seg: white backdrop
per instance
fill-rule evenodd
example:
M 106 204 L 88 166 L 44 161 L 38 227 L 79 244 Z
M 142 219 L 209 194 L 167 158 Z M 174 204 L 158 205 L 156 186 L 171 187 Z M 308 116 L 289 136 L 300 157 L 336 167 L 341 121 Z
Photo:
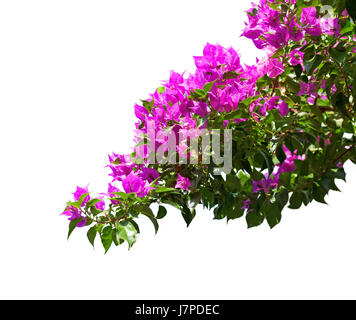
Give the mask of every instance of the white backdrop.
M 339 184 L 344 193 L 332 193 L 328 198 L 329 206 L 315 204 L 297 211 L 285 210 L 281 224 L 271 232 L 267 225 L 248 231 L 244 219 L 229 223 L 212 221 L 212 213 L 201 211 L 188 230 L 177 211 L 170 209 L 156 237 L 151 224 L 142 218 L 142 232 L 137 243 L 129 252 L 126 247 L 113 248 L 105 257 L 100 242 L 94 252 L 87 240 L 84 230 L 76 230 L 68 243 L 66 239 L 68 221 L 59 215 L 77 185 L 90 184 L 91 191 L 102 192 L 108 187 L 107 154 L 113 151 L 125 153 L 130 150 L 134 120 L 133 104 L 144 98 L 169 76 L 170 69 L 180 72 L 194 70 L 193 55 L 200 55 L 206 42 L 218 43 L 240 49 L 244 62 L 253 64 L 258 53 L 251 42 L 240 37 L 249 1 L 236 0 L 124 1 L 60 0 L 5 1 L 0 0 L 0 103 L 1 117 L 0 198 L 0 298 L 163 299 L 335 298 L 356 298 L 356 233 L 355 197 L 356 179 L 355 165 L 348 164 L 348 184 Z

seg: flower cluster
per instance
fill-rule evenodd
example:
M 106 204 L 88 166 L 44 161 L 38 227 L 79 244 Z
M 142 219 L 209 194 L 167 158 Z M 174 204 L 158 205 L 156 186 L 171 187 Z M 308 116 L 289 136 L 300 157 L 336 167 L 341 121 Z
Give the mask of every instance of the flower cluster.
M 276 1 L 262 0 L 259 5 L 253 4 L 253 7 L 247 11 L 248 15 L 248 22 L 242 35 L 252 40 L 257 48 L 265 50 L 269 56 L 273 55 L 275 51 L 291 42 L 299 42 L 305 39 L 306 35 L 318 37 L 323 33 L 336 37 L 340 37 L 340 26 L 337 18 L 333 18 L 317 17 L 316 7 L 307 7 L 302 9 L 300 20 L 298 18 L 296 12 L 291 9 L 291 5 L 295 4 L 296 0 L 285 1 L 287 6 L 287 14 L 283 16 L 283 12 L 271 8 L 270 4 Z M 290 57 L 293 65 L 298 62 L 299 58 L 295 59 L 296 53 L 299 57 L 299 51 L 295 49 L 291 53 Z
M 356 59 L 355 12 L 350 10 L 349 0 L 344 5 L 331 0 L 334 10 L 333 15 L 327 14 L 322 1 L 312 0 L 313 6 L 297 0 L 261 0 L 247 11 L 247 20 L 242 36 L 252 40 L 255 46 L 266 53 L 264 58 L 256 60 L 256 65 L 250 66 L 241 64 L 239 53 L 234 49 L 208 43 L 203 50 L 203 55 L 194 57 L 196 69 L 190 74 L 171 72 L 168 80 L 145 100 L 133 107 L 136 116 L 134 146 L 131 154 L 110 154 L 108 166 L 112 180 L 106 192 L 92 199 L 87 188 L 76 188 L 73 202 L 68 203 L 63 213 L 70 221 L 70 233 L 75 227 L 92 226 L 87 233 L 91 244 L 99 233 L 106 252 L 112 244 L 118 245 L 126 241 L 131 248 L 139 229 L 134 219 L 140 214 L 147 216 L 153 222 L 156 232 L 158 228 L 157 220 L 162 219 L 167 212 L 163 204 L 169 204 L 179 209 L 188 226 L 195 215 L 195 205 L 200 204 L 214 211 L 215 219 L 234 219 L 245 215 L 249 227 L 257 226 L 266 220 L 272 228 L 280 221 L 282 211 L 289 201 L 291 208 L 295 209 L 314 200 L 322 202 L 329 190 L 337 190 L 334 180 L 345 178 L 344 164 L 349 158 L 355 163 L 355 122 L 354 118 Z M 192 136 L 198 138 L 201 129 L 211 132 L 216 129 L 232 131 L 232 171 L 224 177 L 214 175 L 213 167 L 201 162 L 202 155 L 197 155 L 198 163 L 188 163 L 194 156 L 189 152 Z M 185 164 L 169 165 L 152 161 L 152 157 L 157 151 L 187 160 Z M 187 131 L 190 137 L 182 140 L 171 150 L 169 144 L 170 134 L 177 139 Z M 159 203 L 159 212 L 155 216 L 150 207 L 152 203 Z M 209 151 L 211 156 L 216 156 L 217 150 Z M 351 134 L 352 138 L 346 138 L 345 134 Z

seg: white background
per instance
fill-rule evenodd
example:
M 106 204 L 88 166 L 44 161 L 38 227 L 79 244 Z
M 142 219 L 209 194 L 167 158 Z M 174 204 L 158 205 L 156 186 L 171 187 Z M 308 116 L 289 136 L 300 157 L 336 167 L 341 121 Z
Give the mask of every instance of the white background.
M 348 184 L 339 184 L 344 193 L 332 193 L 328 198 L 329 206 L 315 204 L 297 211 L 286 210 L 280 225 L 271 232 L 266 224 L 256 229 L 247 230 L 245 220 L 232 221 L 229 225 L 222 221 L 212 221 L 212 213 L 200 211 L 197 218 L 188 230 L 177 211 L 170 209 L 156 237 L 150 223 L 142 219 L 142 232 L 136 245 L 129 252 L 125 246 L 114 248 L 104 257 L 100 242 L 94 251 L 86 239 L 85 230 L 76 230 L 68 243 L 66 237 L 68 222 L 60 214 L 76 186 L 89 184 L 92 192 L 105 192 L 108 183 L 107 154 L 114 151 L 124 153 L 130 151 L 134 121 L 133 104 L 143 99 L 168 77 L 171 69 L 181 72 L 194 70 L 193 55 L 200 55 L 206 42 L 232 46 L 240 51 L 244 62 L 254 64 L 257 53 L 251 41 L 240 37 L 249 0 L 192 1 L 90 1 L 67 0 L 0 1 L 0 127 L 1 143 L 0 172 L 0 298 L 63 299 L 162 299 L 337 298 L 356 298 L 356 226 L 355 203 L 356 171 L 352 163 L 347 166 Z

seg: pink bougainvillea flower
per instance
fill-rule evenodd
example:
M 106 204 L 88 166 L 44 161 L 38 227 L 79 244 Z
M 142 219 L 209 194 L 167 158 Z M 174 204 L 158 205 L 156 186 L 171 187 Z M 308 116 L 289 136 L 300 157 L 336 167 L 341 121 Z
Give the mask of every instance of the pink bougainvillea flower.
M 260 107 L 260 112 L 264 117 L 266 114 L 266 112 L 272 110 L 276 108 L 278 101 L 280 97 L 278 96 L 274 96 L 274 97 L 267 99 L 264 104 Z
M 249 208 L 251 201 L 248 199 L 243 201 L 244 206 L 241 208 L 242 210 L 249 209 Z
M 313 77 L 311 77 L 310 81 L 307 83 L 305 83 L 301 81 L 299 82 L 301 87 L 300 91 L 298 94 L 298 96 L 306 95 L 308 96 L 307 100 L 309 104 L 313 105 L 318 96 L 318 87 L 323 87 L 323 83 L 317 83 Z
M 108 167 L 113 171 L 109 175 L 113 177 L 113 181 L 121 181 L 128 175 L 129 175 L 135 166 L 135 163 L 133 163 L 131 158 L 130 155 L 122 155 L 112 154 L 114 155 L 109 155 L 109 159 L 111 164 L 106 167 Z
M 283 147 L 283 151 L 285 152 L 286 158 L 282 164 L 278 164 L 275 166 L 279 167 L 278 172 L 278 174 L 285 172 L 291 172 L 295 171 L 296 167 L 294 163 L 295 160 L 299 160 L 303 161 L 307 158 L 306 157 L 305 155 L 297 155 L 297 150 L 293 151 L 295 152 L 293 154 L 284 144 Z
M 316 19 L 316 8 L 314 7 L 311 7 L 307 8 L 303 8 L 301 16 L 301 22 L 305 29 L 305 30 L 309 35 L 314 36 L 319 36 L 323 33 L 322 32 L 320 25 L 320 19 Z
M 87 186 L 84 188 L 77 186 L 77 188 L 75 192 L 73 193 L 74 197 L 74 201 L 78 201 L 82 195 L 89 193 L 88 188 L 88 186 Z M 90 199 L 90 195 L 86 196 L 82 203 L 82 206 L 85 206 Z
M 70 217 L 67 220 L 82 219 L 78 224 L 77 227 L 81 227 L 85 226 L 86 222 L 86 220 L 81 214 L 80 210 L 77 208 L 73 206 L 68 206 L 63 213 L 60 214 L 63 215 Z
M 301 18 L 301 24 L 305 26 L 314 26 L 317 24 L 316 13 L 316 8 L 314 7 L 307 7 L 309 8 L 304 8 L 302 9 Z
M 140 177 L 144 180 L 149 182 L 150 183 L 159 178 L 159 174 L 158 171 L 152 168 L 145 168 L 147 167 L 143 168 L 141 174 L 140 172 Z
M 275 78 L 284 72 L 285 70 L 282 62 L 277 59 L 271 59 L 268 64 L 267 67 L 267 73 L 268 77 L 273 78 Z
M 178 173 L 177 182 L 175 186 L 176 189 L 182 189 L 188 191 L 191 185 L 191 180 L 190 182 L 189 178 L 184 177 L 179 174 Z
M 279 109 L 281 116 L 287 116 L 289 112 L 289 107 L 287 103 L 283 101 L 280 103 L 279 104 Z
M 137 192 L 137 196 L 141 198 L 144 198 L 150 191 L 155 189 L 154 187 L 150 187 L 152 186 L 146 181 L 143 186 L 139 192 Z
M 295 41 L 301 41 L 304 37 L 305 36 L 305 32 L 301 27 L 297 21 L 296 19 L 292 19 L 289 23 L 289 34 L 290 40 Z
M 138 197 L 142 198 L 146 196 L 150 191 L 154 189 L 150 185 L 147 181 L 145 181 L 135 173 L 131 172 L 122 182 L 123 188 L 124 189 L 126 193 L 136 193 Z
M 134 173 L 132 171 L 122 182 L 123 189 L 124 189 L 126 193 L 136 193 L 141 191 L 145 184 L 143 180 Z
M 253 40 L 258 38 L 263 32 L 262 28 L 258 27 L 254 27 L 256 28 L 246 28 L 242 34 L 242 36 L 243 36 L 249 39 Z
M 149 115 L 149 113 L 147 109 L 141 106 L 136 104 L 134 107 L 136 117 L 142 121 L 145 121 L 146 119 Z
M 106 194 L 102 194 L 105 196 L 109 196 L 107 197 L 113 198 L 118 197 L 113 193 L 121 192 L 120 189 L 113 185 L 109 183 L 108 186 L 108 190 Z M 119 203 L 119 201 L 113 200 L 111 200 L 111 203 L 115 205 L 118 205 Z
M 332 18 L 328 19 L 326 18 L 322 18 L 321 21 L 320 25 L 322 32 L 331 36 L 339 37 L 340 35 L 340 26 L 338 20 L 338 18 Z
M 97 198 L 102 200 L 101 201 L 95 204 L 96 209 L 101 210 L 103 210 L 101 211 L 105 210 L 105 200 L 104 202 L 103 197 L 101 197 Z
M 299 64 L 303 65 L 303 61 L 304 53 L 298 49 L 293 49 L 289 55 L 289 61 L 291 65 L 295 66 Z
M 265 179 L 259 180 L 261 181 L 256 181 L 252 180 L 253 186 L 253 192 L 257 193 L 258 192 L 263 190 L 266 194 L 270 193 L 270 191 L 274 189 L 279 185 L 279 181 L 278 176 L 269 176 L 268 172 L 265 176 Z
M 278 49 L 282 47 L 282 45 L 286 45 L 288 43 L 289 39 L 289 31 L 287 27 L 279 26 L 281 27 L 276 28 L 273 33 L 264 34 L 265 39 L 268 44 L 276 49 Z

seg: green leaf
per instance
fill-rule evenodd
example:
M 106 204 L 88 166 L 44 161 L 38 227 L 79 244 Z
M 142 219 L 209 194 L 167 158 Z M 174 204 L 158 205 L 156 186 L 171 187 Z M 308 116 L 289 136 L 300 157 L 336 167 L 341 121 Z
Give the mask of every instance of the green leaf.
M 68 240 L 73 231 L 77 226 L 79 223 L 79 222 L 83 220 L 83 218 L 76 218 L 78 219 L 74 219 L 70 221 L 69 225 L 69 229 L 67 238 Z
M 319 4 L 319 0 L 297 0 L 296 5 L 297 7 L 304 8 L 313 7 L 318 5 Z
M 298 191 L 293 193 L 290 199 L 290 203 L 289 208 L 292 209 L 299 209 L 301 206 L 302 205 L 304 196 L 302 192 L 301 192 Z
M 195 89 L 194 92 L 197 96 L 197 98 L 201 98 L 205 96 L 206 94 L 207 93 L 203 90 L 199 89 Z
M 316 201 L 321 203 L 326 204 L 325 200 L 326 192 L 323 187 L 318 185 L 315 182 L 313 185 L 312 192 L 313 196 Z
M 244 207 L 243 206 L 242 200 L 238 199 L 236 199 L 235 202 L 230 210 L 229 209 L 226 216 L 228 221 L 231 220 L 233 220 L 242 217 L 244 213 L 244 210 L 240 208 Z
M 342 13 L 345 9 L 346 7 L 346 0 L 336 0 L 335 8 L 337 12 L 337 13 L 340 17 Z
M 323 60 L 323 57 L 320 55 L 316 55 L 314 59 L 310 61 L 306 61 L 304 64 L 305 69 L 307 74 L 310 75 L 314 72 L 315 68 L 316 70 L 320 64 Z
M 327 173 L 326 176 L 330 178 L 338 179 L 342 180 L 346 182 L 346 174 L 344 169 L 342 168 L 340 168 L 336 170 L 332 170 Z
M 99 203 L 100 202 L 104 200 L 101 199 L 91 199 L 91 200 L 87 202 L 86 206 L 88 207 L 95 206 L 95 204 Z
M 173 188 L 161 187 L 156 187 L 154 191 L 156 193 L 164 193 L 171 192 L 180 193 L 176 190 L 178 189 Z
M 299 65 L 293 66 L 293 67 L 297 78 L 299 79 L 303 71 L 301 64 L 297 64 Z
M 112 236 L 112 241 L 116 247 L 117 246 L 118 246 L 124 243 L 125 241 L 125 240 L 117 236 L 118 232 L 116 229 L 113 229 Z
M 327 62 L 318 70 L 317 75 L 317 77 L 321 78 L 322 77 L 330 73 L 333 69 L 333 64 L 331 62 Z
M 256 85 L 256 91 L 259 91 L 265 87 L 269 85 L 270 81 L 270 80 L 267 75 L 266 75 L 262 77 L 257 80 Z
M 189 209 L 189 207 L 185 204 L 184 204 L 181 211 L 183 218 L 185 221 L 187 225 L 188 228 L 189 226 L 193 220 L 196 214 L 196 213 L 195 209 Z
M 254 169 L 254 170 L 251 175 L 251 176 L 254 181 L 258 181 L 265 180 L 265 176 L 260 172 Z
M 331 179 L 326 176 L 325 176 L 320 180 L 319 184 L 320 182 L 320 184 L 324 189 L 327 195 L 329 193 L 331 185 Z
M 262 224 L 265 218 L 265 216 L 263 212 L 257 212 L 254 210 L 253 210 L 246 215 L 246 219 L 248 227 L 249 228 L 255 227 Z
M 167 213 L 167 209 L 164 207 L 160 205 L 158 211 L 156 218 L 159 219 L 161 219 L 165 217 Z
M 282 163 L 285 161 L 286 157 L 285 152 L 284 153 L 283 148 L 281 144 L 279 144 L 276 149 L 276 154 L 277 158 L 281 164 Z
M 129 219 L 128 222 L 130 222 L 135 229 L 138 234 L 140 233 L 140 229 L 138 225 L 133 219 Z
M 236 71 L 230 70 L 232 71 L 228 71 L 223 74 L 223 79 L 225 80 L 230 79 L 234 79 L 238 77 L 241 73 L 237 73 Z
M 340 33 L 341 35 L 345 35 L 346 34 L 354 31 L 354 25 L 350 22 L 352 21 L 348 20 L 342 29 Z
M 307 62 L 312 63 L 312 62 L 315 57 L 315 48 L 314 44 L 309 44 L 302 49 L 302 50 L 304 53 L 303 61 L 304 65 L 304 67 Z
M 92 246 L 94 247 L 94 243 L 97 233 L 97 228 L 98 227 L 94 226 L 90 228 L 87 233 L 87 237 Z
M 68 206 L 72 206 L 78 209 L 81 209 L 81 203 L 77 202 L 69 202 L 65 205 L 68 207 Z
M 112 244 L 113 240 L 112 233 L 113 235 L 113 230 L 111 226 L 106 226 L 102 231 L 100 237 L 101 237 L 101 241 L 103 246 L 105 250 L 105 255 L 107 252 L 110 248 Z
M 296 94 L 298 94 L 300 91 L 301 87 L 299 83 L 299 82 L 293 80 L 292 78 L 288 77 L 286 79 L 286 86 L 289 92 Z
M 149 218 L 153 225 L 154 225 L 155 233 L 157 234 L 159 227 L 157 220 L 152 211 L 148 206 L 143 204 L 140 204 L 135 206 L 135 211 L 136 209 L 139 213 L 144 215 Z
M 266 218 L 267 221 L 271 229 L 275 227 L 281 220 L 281 210 L 278 204 L 276 203 L 270 203 L 265 206 L 264 207 L 264 211 Z
M 238 111 L 234 111 L 230 113 L 228 113 L 224 116 L 224 120 L 232 120 L 240 118 L 244 117 L 243 116 L 243 114 L 241 110 L 236 110 Z
M 279 177 L 279 181 L 281 185 L 287 188 L 291 187 L 290 186 L 291 180 L 291 173 L 287 172 L 282 172 Z
M 150 114 L 152 111 L 152 109 L 154 105 L 154 99 L 153 99 L 149 101 L 143 100 L 141 100 L 143 106 Z M 115 163 L 113 164 L 117 164 L 119 163 Z
M 263 151 L 259 151 L 259 152 L 263 157 L 265 161 L 266 166 L 264 167 L 267 168 L 270 175 L 272 174 L 274 167 L 274 166 L 271 156 L 267 154 L 267 153 Z
M 282 209 L 287 205 L 289 198 L 289 193 L 287 189 L 282 189 L 281 191 L 277 193 L 275 197 L 276 197 L 276 201 L 278 204 L 280 208 L 280 210 L 284 210 Z
M 348 111 L 347 110 L 346 105 L 347 107 L 347 99 L 344 95 L 344 94 L 340 92 L 336 96 L 334 100 L 333 98 L 333 104 L 335 108 L 345 116 L 351 119 L 351 117 Z
M 124 222 L 117 224 L 116 228 L 113 233 L 113 241 L 115 245 L 119 245 L 123 243 L 125 240 L 128 244 L 130 249 L 136 241 L 136 234 L 137 232 L 135 228 L 131 223 L 131 221 L 129 222 Z
M 233 173 L 230 174 L 226 176 L 226 180 L 225 187 L 228 192 L 236 193 L 240 191 L 241 189 L 241 183 L 238 177 Z
M 214 192 L 211 191 L 207 189 L 203 189 L 201 192 L 202 199 L 203 205 L 206 208 L 211 209 L 215 204 L 215 197 Z
M 130 195 L 124 192 L 114 192 L 113 194 L 118 196 L 124 200 L 127 200 L 129 196 Z
M 329 53 L 332 58 L 342 65 L 344 65 L 344 64 L 347 59 L 348 55 L 347 51 L 341 51 L 336 48 L 331 47 L 329 50 Z
M 157 87 L 157 92 L 160 94 L 164 93 L 166 90 L 167 89 L 163 86 L 162 86 L 158 88 Z
M 352 18 L 355 23 L 356 21 L 356 2 L 353 0 L 346 0 L 346 8 L 349 14 Z
M 89 194 L 90 193 L 84 193 L 86 194 L 82 194 L 79 199 L 78 202 L 81 206 L 82 205 L 85 199 Z
M 215 81 L 208 83 L 204 85 L 203 89 L 205 93 L 207 93 L 211 90 L 214 85 Z

